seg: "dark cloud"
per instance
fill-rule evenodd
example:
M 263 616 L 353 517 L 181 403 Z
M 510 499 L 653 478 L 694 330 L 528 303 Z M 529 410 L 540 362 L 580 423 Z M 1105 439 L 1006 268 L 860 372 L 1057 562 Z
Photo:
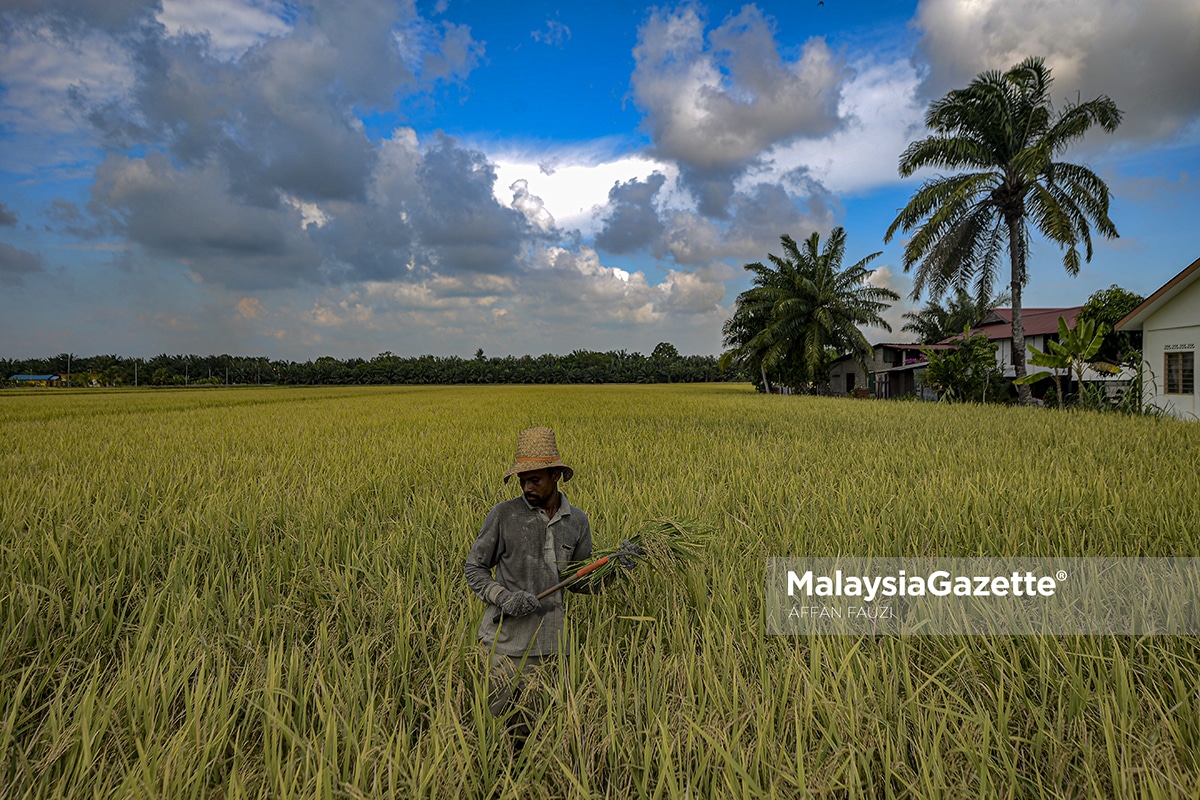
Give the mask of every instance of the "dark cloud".
M 1127 114 L 1117 133 L 1118 137 L 1157 138 L 1173 135 L 1200 116 L 1200 46 L 1196 37 L 1200 27 L 1200 3 L 1156 0 L 1131 3 L 1120 0 L 1093 0 L 1087 4 L 1087 16 L 1104 24 L 1084 24 L 1080 17 L 1080 5 L 1072 0 L 1013 0 L 1001 3 L 980 4 L 971 0 L 921 0 L 913 25 L 921 32 L 916 59 L 927 67 L 921 93 L 932 99 L 963 85 L 984 70 L 1005 70 L 1029 56 L 1044 56 L 1055 77 L 1053 93 L 1056 103 L 1106 94 Z
M 16 225 L 18 221 L 16 213 L 9 209 L 6 203 L 0 202 L 0 227 L 11 227 Z
M 40 254 L 31 252 L 0 242 L 0 284 L 14 286 L 22 284 L 25 276 L 44 271 L 45 267 L 45 260 Z
M 654 204 L 654 197 L 667 181 L 662 173 L 654 173 L 643 182 L 637 179 L 615 185 L 609 192 L 609 211 L 603 228 L 595 238 L 596 247 L 615 254 L 628 254 L 650 246 L 658 242 L 665 231 L 665 227 Z
M 418 233 L 419 242 L 436 265 L 454 271 L 505 273 L 514 270 L 522 240 L 532 232 L 524 215 L 514 209 L 501 206 L 494 198 L 495 169 L 481 152 L 459 148 L 450 137 L 439 136 L 432 147 L 427 150 L 417 171 L 421 192 L 420 202 L 415 206 L 413 223 Z
M 267 39 L 235 62 L 214 59 L 204 38 L 192 35 L 172 37 L 147 36 L 138 43 L 135 60 L 138 81 L 131 108 L 113 104 L 91 110 L 91 119 L 110 146 L 122 148 L 140 140 L 167 147 L 173 156 L 190 165 L 216 158 L 222 161 L 235 182 L 234 191 L 258 204 L 275 189 L 310 200 L 363 199 L 375 152 L 357 120 L 356 109 L 394 108 L 396 94 L 419 80 L 396 46 L 395 30 L 412 21 L 398 17 L 395 3 L 371 3 L 312 5 L 288 35 Z
M 94 29 L 98 29 L 107 33 L 122 34 L 154 23 L 154 15 L 160 5 L 159 0 L 5 0 L 0 11 L 0 29 L 33 19 L 54 29 L 57 34 L 69 36 L 81 34 Z
M 776 184 L 761 183 L 733 195 L 730 207 L 731 213 L 729 222 L 717 222 L 695 214 L 679 213 L 673 216 L 667 238 L 667 248 L 678 264 L 701 265 L 722 259 L 759 260 L 765 253 L 778 248 L 779 237 L 786 232 L 798 240 L 806 237 L 815 230 L 823 233 L 833 227 L 834 217 L 827 192 L 814 182 L 807 200 L 800 205 L 783 187 Z
M 390 279 L 427 274 L 430 270 L 500 274 L 514 271 L 524 241 L 535 232 L 524 215 L 495 201 L 495 170 L 482 154 L 442 136 L 423 149 L 408 131 L 381 142 L 370 142 L 358 118 L 364 110 L 395 110 L 399 99 L 439 81 L 460 79 L 483 52 L 466 27 L 421 19 L 412 3 L 372 0 L 348 4 L 324 0 L 299 4 L 287 33 L 263 38 L 236 58 L 224 57 L 207 34 L 168 34 L 162 25 L 144 25 L 125 36 L 136 80 L 128 96 L 95 103 L 83 88 L 71 95 L 78 112 L 85 114 L 111 154 L 96 172 L 88 210 L 107 232 L 126 237 L 152 257 L 183 263 L 199 279 L 241 289 L 284 287 L 300 283 Z
M 798 240 L 806 238 L 812 231 L 799 229 L 813 224 L 813 217 L 804 215 L 793 199 L 782 187 L 772 184 L 759 184 L 747 192 L 737 195 L 733 204 L 733 221 L 730 227 L 730 238 L 734 240 L 750 241 L 777 240 L 785 233 Z M 823 222 L 830 222 L 833 216 L 822 212 Z
M 685 183 L 696 192 L 702 214 L 723 218 L 733 194 L 732 181 L 748 166 L 755 163 L 769 147 L 801 137 L 825 135 L 838 126 L 837 108 L 841 84 L 849 73 L 821 39 L 809 39 L 797 60 L 785 61 L 778 52 L 773 25 L 751 4 L 706 35 L 704 22 L 693 5 L 670 12 L 655 11 L 642 26 L 634 53 L 633 93 L 636 103 L 643 109 L 656 154 L 679 164 Z
M 46 217 L 54 223 L 55 227 L 47 226 L 47 230 L 54 230 L 84 239 L 93 238 L 97 233 L 94 223 L 75 203 L 62 198 L 55 198 L 48 206 L 45 211 Z
M 113 155 L 98 167 L 89 210 L 113 230 L 145 248 L 150 255 L 182 262 L 201 278 L 231 287 L 248 289 L 292 285 L 303 280 L 318 280 L 322 259 L 301 228 L 301 212 L 278 203 L 273 207 L 247 205 L 230 196 L 230 178 L 222 164 L 216 160 L 201 168 L 188 169 L 175 166 L 166 155 L 154 153 L 136 160 Z

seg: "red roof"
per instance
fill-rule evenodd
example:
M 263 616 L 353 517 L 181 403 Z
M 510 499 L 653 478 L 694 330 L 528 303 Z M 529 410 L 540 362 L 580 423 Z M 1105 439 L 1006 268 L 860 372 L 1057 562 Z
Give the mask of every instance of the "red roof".
M 918 350 L 931 347 L 940 349 L 940 345 L 909 342 L 894 343 L 890 342 L 880 342 L 873 345 L 875 347 L 889 347 L 894 349 L 907 350 Z
M 1058 332 L 1058 317 L 1063 317 L 1069 327 L 1073 328 L 1077 314 L 1081 311 L 1082 306 L 1061 308 L 1023 308 L 1022 313 L 1023 331 L 1025 336 L 1054 334 Z M 971 330 L 972 335 L 982 332 L 992 341 L 1012 338 L 1012 308 L 995 308 L 990 310 L 980 324 Z M 950 337 L 942 342 L 952 342 L 956 337 Z

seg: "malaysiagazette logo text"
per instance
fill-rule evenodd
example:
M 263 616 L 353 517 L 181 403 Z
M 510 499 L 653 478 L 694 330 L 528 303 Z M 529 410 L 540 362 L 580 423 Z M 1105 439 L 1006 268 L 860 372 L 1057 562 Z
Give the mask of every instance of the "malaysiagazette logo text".
M 992 576 L 976 576 L 954 575 L 947 571 L 938 570 L 925 575 L 907 575 L 903 569 L 892 575 L 871 576 L 845 575 L 839 569 L 832 575 L 816 575 L 810 570 L 800 575 L 793 571 L 787 571 L 787 593 L 789 597 L 801 592 L 810 597 L 855 597 L 870 602 L 878 597 L 931 596 L 979 597 L 1006 596 L 1051 597 L 1056 593 L 1057 582 L 1054 577 L 1015 572 L 1010 575 Z

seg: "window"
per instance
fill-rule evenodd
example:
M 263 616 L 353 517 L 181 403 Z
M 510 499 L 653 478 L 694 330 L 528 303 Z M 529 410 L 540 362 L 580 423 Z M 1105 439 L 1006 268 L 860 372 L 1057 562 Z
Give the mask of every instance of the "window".
M 1165 394 L 1194 395 L 1194 352 L 1167 352 L 1165 356 Z

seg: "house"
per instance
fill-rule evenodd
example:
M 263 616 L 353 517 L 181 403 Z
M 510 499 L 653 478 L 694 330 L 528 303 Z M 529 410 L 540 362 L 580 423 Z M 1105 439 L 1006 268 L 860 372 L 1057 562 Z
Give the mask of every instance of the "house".
M 911 395 L 926 399 L 936 399 L 936 394 L 921 384 L 917 373 L 926 363 L 922 352 L 924 348 L 947 349 L 954 346 L 941 344 L 927 345 L 912 343 L 880 343 L 873 346 L 873 353 L 865 370 L 849 356 L 841 356 L 831 366 L 828 393 L 837 396 L 856 396 L 864 393 L 879 398 L 895 398 Z
M 1197 259 L 1161 287 L 1115 325 L 1115 330 L 1143 331 L 1143 366 L 1142 387 L 1144 401 L 1157 406 L 1173 416 L 1194 420 L 1200 418 L 1200 405 L 1196 403 L 1195 382 L 1195 355 L 1200 338 L 1200 259 Z
M 896 398 L 908 396 L 934 400 L 937 394 L 922 383 L 921 374 L 927 364 L 923 350 L 953 350 L 960 335 L 931 345 L 911 343 L 882 343 L 874 345 L 873 355 L 865 371 L 847 355 L 835 360 L 830 372 L 829 393 L 838 396 L 853 396 L 865 387 L 870 395 L 879 398 Z M 1058 339 L 1058 320 L 1060 315 L 1072 329 L 1082 306 L 1059 308 L 1024 308 L 1022 318 L 1026 344 L 1045 351 L 1048 341 Z M 984 333 L 997 347 L 997 365 L 1009 379 L 1016 376 L 1012 361 L 1012 308 L 996 308 L 991 310 L 970 333 Z M 1026 349 L 1026 373 L 1049 370 L 1029 364 Z M 1087 374 L 1088 380 L 1102 380 L 1109 377 L 1100 373 Z
M 1063 317 L 1068 327 L 1073 329 L 1081 306 L 1062 308 L 1024 308 L 1022 312 L 1022 324 L 1026 347 L 1026 373 L 1049 370 L 1028 363 L 1029 354 L 1028 347 L 1032 346 L 1041 351 L 1046 351 L 1048 341 L 1058 340 L 1058 318 Z M 971 332 L 972 334 L 985 333 L 991 342 L 997 345 L 996 362 L 1007 378 L 1014 378 L 1016 374 L 1012 359 L 1013 348 L 1012 308 L 990 309 L 988 313 Z M 951 342 L 952 338 L 944 341 Z
M 10 380 L 20 385 L 33 386 L 50 386 L 55 385 L 61 380 L 61 376 L 56 374 L 34 375 L 36 374 L 15 374 L 10 376 Z
M 1023 308 L 1022 319 L 1026 348 L 1026 375 L 1040 372 L 1053 373 L 1052 369 L 1030 363 L 1029 345 L 1045 353 L 1049 342 L 1059 340 L 1058 320 L 1061 315 L 1069 328 L 1075 329 L 1077 314 L 1082 310 L 1082 306 L 1061 308 Z M 1015 368 L 1012 362 L 1012 308 L 992 309 L 971 333 L 984 332 L 997 347 L 997 362 L 1006 378 L 1015 378 Z M 1084 382 L 1100 386 L 1109 402 L 1117 402 L 1135 376 L 1134 371 L 1122 368 L 1117 373 L 1108 373 L 1085 367 L 1083 374 Z M 1054 384 L 1047 380 L 1031 387 L 1035 396 L 1040 398 Z M 1063 374 L 1063 387 L 1065 392 L 1075 391 L 1071 374 Z

